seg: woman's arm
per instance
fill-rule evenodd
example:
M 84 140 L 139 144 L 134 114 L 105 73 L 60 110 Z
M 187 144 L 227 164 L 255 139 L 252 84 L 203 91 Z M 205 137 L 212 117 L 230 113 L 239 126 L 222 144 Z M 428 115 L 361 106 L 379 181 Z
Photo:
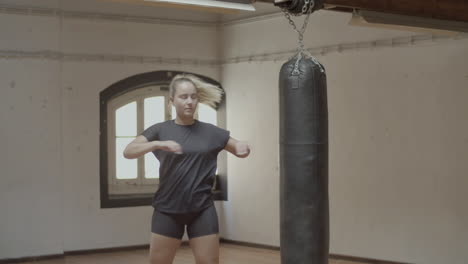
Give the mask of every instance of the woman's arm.
M 140 135 L 127 145 L 123 153 L 123 156 L 128 159 L 134 159 L 139 157 L 149 152 L 151 152 L 157 149 L 161 149 L 167 151 L 178 153 L 182 153 L 182 149 L 180 145 L 173 141 L 153 141 L 149 142 L 144 136 Z
M 250 146 L 246 143 L 248 142 L 239 141 L 231 137 L 230 137 L 224 149 L 227 151 L 240 158 L 244 158 L 248 156 L 250 153 Z

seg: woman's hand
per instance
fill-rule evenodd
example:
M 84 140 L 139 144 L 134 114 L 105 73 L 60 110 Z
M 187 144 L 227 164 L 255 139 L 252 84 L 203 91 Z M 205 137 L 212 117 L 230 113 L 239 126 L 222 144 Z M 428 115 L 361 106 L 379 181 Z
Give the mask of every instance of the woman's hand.
M 240 158 L 244 158 L 248 156 L 250 153 L 250 147 L 246 141 L 239 141 L 231 137 L 230 137 L 224 149 L 229 152 Z
M 247 142 L 243 141 L 239 141 L 238 143 L 237 141 L 236 148 L 237 156 L 242 157 L 247 157 L 249 155 L 250 151 L 250 147 Z
M 163 143 L 161 147 L 162 150 L 175 153 L 178 154 L 183 154 L 181 145 L 174 141 L 170 140 L 167 141 L 163 141 L 162 143 Z

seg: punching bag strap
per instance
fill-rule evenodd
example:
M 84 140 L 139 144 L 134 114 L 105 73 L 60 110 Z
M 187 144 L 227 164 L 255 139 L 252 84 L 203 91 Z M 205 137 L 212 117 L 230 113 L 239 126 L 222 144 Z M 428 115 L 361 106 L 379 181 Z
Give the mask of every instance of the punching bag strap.
M 298 32 L 298 43 L 297 54 L 294 56 L 298 58 L 297 59 L 292 72 L 292 75 L 300 75 L 299 67 L 299 63 L 303 56 L 306 55 L 313 60 L 316 64 L 320 66 L 320 69 L 323 74 L 325 72 L 324 68 L 308 50 L 304 48 L 303 37 L 309 21 L 310 14 L 315 10 L 316 6 L 316 0 L 304 0 L 304 4 L 302 7 L 302 13 L 293 13 L 285 6 L 281 7 L 281 9 L 288 20 L 290 25 L 292 26 L 294 31 Z M 292 19 L 291 20 L 291 15 L 298 16 L 303 15 L 301 14 L 306 14 L 303 24 L 300 30 L 297 29 L 296 25 Z

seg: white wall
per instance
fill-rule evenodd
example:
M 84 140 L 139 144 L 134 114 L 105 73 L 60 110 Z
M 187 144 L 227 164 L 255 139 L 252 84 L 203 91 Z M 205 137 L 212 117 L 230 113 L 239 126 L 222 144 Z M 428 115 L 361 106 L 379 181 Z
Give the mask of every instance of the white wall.
M 330 53 L 318 58 L 327 68 L 329 106 L 330 148 L 330 252 L 336 254 L 414 263 L 465 263 L 468 258 L 468 208 L 465 203 L 467 199 L 468 143 L 468 40 L 462 39 L 436 42 L 405 47 L 365 49 L 339 53 Z M 224 204 L 222 234 L 227 239 L 279 246 L 279 197 L 278 142 L 279 134 L 278 77 L 282 62 L 257 62 L 226 63 L 222 68 L 223 84 L 228 96 L 227 114 L 228 126 L 234 136 L 251 142 L 252 153 L 248 160 L 240 160 L 231 156 L 228 160 L 229 190 L 230 200 Z M 294 49 L 296 36 L 283 16 L 260 21 L 227 25 L 223 31 L 224 59 L 290 50 Z M 323 11 L 314 14 L 305 38 L 306 48 L 407 36 L 415 33 L 346 26 L 350 15 Z
M 61 136 L 60 127 L 61 111 L 60 92 L 57 74 L 59 66 L 58 62 L 37 60 L 0 60 L 1 99 L 1 142 L 4 156 L 0 161 L 1 166 L 0 205 L 1 210 L 0 225 L 0 258 L 21 256 L 53 254 L 61 251 L 63 242 L 61 232 L 63 224 L 62 217 L 63 185 L 64 181 L 61 175 Z M 33 44 L 39 49 L 57 49 L 58 31 L 57 21 L 53 19 L 0 15 L 0 31 L 2 35 L 1 50 L 24 49 Z
M 0 60 L 1 143 L 4 148 L 1 160 L 0 206 L 2 214 L 0 218 L 0 259 L 45 255 L 60 254 L 66 251 L 149 244 L 152 208 L 148 206 L 125 208 L 101 209 L 99 189 L 99 92 L 115 82 L 135 74 L 158 70 L 181 70 L 195 72 L 219 80 L 219 68 L 210 66 L 167 65 L 89 61 L 68 61 L 25 59 Z M 44 17 L 1 14 L 0 19 L 0 31 L 2 35 L 0 50 L 33 51 L 49 50 L 69 54 L 114 54 L 146 56 L 160 56 L 167 58 L 215 59 L 219 56 L 217 27 L 153 24 L 65 19 L 61 22 L 57 17 Z

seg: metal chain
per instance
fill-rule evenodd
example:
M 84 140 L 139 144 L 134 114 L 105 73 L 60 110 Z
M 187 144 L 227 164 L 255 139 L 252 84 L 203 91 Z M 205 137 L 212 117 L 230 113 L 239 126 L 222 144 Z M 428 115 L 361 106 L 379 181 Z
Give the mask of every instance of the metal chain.
M 321 72 L 324 72 L 324 68 L 312 55 L 309 51 L 304 48 L 303 37 L 309 21 L 309 18 L 315 6 L 315 0 L 305 0 L 304 5 L 302 8 L 302 13 L 292 15 L 299 16 L 306 13 L 306 17 L 302 26 L 300 30 L 298 30 L 294 22 L 291 18 L 291 14 L 287 10 L 286 8 L 282 8 L 282 10 L 289 22 L 289 23 L 298 34 L 298 50 L 297 57 L 293 71 L 292 75 L 300 75 L 299 67 L 299 63 L 303 56 L 303 53 L 309 56 L 314 62 L 320 66 Z

